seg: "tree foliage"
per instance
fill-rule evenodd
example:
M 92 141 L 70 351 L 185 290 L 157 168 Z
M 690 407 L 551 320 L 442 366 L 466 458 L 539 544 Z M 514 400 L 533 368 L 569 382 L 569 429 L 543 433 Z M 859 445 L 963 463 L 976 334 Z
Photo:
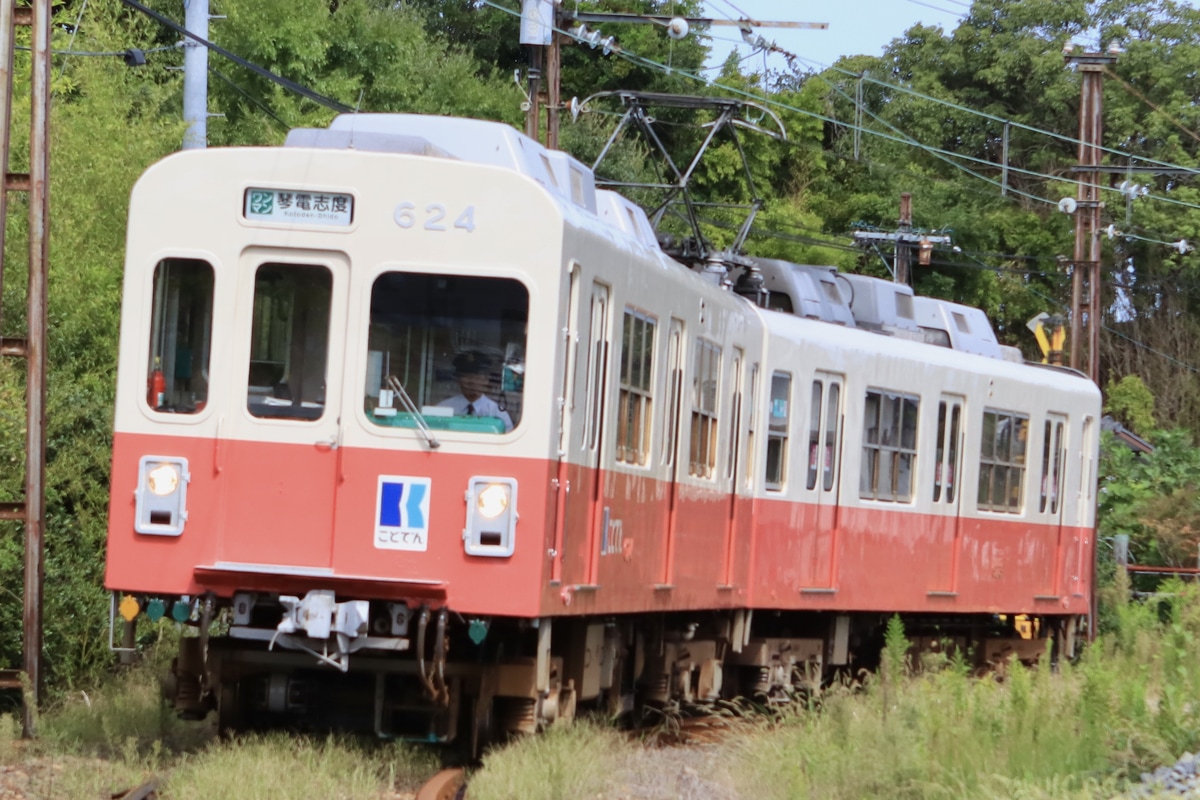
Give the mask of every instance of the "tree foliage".
M 1200 11 L 1176 0 L 976 0 L 954 31 L 914 25 L 878 55 L 853 55 L 822 71 L 754 72 L 737 53 L 720 65 L 708 65 L 705 39 L 671 40 L 659 25 L 605 24 L 622 48 L 614 55 L 573 43 L 563 46 L 563 98 L 619 89 L 755 98 L 783 120 L 786 142 L 739 131 L 737 142 L 721 134 L 693 176 L 697 199 L 763 203 L 747 246 L 749 253 L 884 274 L 893 253 L 850 247 L 849 232 L 866 227 L 894 230 L 900 192 L 912 192 L 915 228 L 951 232 L 956 248 L 941 247 L 915 277 L 917 291 L 984 307 L 1003 341 L 1036 352 L 1024 322 L 1041 311 L 1062 311 L 1071 294 L 1067 269 L 1055 259 L 1073 252 L 1074 220 L 1055 209 L 1058 198 L 1075 195 L 1080 76 L 1063 64 L 1063 45 L 1123 49 L 1104 81 L 1106 164 L 1200 168 Z M 118 53 L 135 46 L 148 52 L 147 66 L 129 70 L 118 57 L 59 57 L 53 114 L 47 549 L 46 664 L 55 686 L 67 686 L 103 667 L 107 617 L 102 575 L 123 236 L 128 191 L 142 169 L 180 145 L 182 80 L 177 35 L 119 3 L 60 5 L 53 46 L 64 50 L 78 16 L 74 51 Z M 1200 240 L 1200 188 L 1188 170 L 1105 176 L 1103 299 L 1102 374 L 1111 412 L 1158 446 L 1147 458 L 1106 447 L 1101 507 L 1104 536 L 1128 532 L 1139 560 L 1182 563 L 1195 558 L 1198 461 L 1190 433 L 1200 429 L 1200 253 L 1172 242 Z M 518 43 L 518 0 L 214 0 L 210 38 L 230 51 L 346 106 L 372 112 L 410 112 L 473 116 L 521 124 L 523 94 L 513 81 L 514 69 L 526 74 L 528 54 Z M 211 54 L 209 140 L 214 145 L 277 144 L 290 127 L 325 125 L 334 111 Z M 18 497 L 23 473 L 22 365 L 0 360 L 0 491 Z M 574 122 L 564 113 L 563 146 L 590 165 L 603 146 L 621 109 L 600 102 Z M 0 543 L 0 626 L 20 631 L 21 537 L 14 531 Z M 661 175 L 644 143 L 628 135 L 614 145 L 601 170 L 610 178 L 645 181 Z M 672 153 L 692 153 L 706 134 L 699 113 L 679 108 L 661 112 L 664 143 Z M 697 0 L 579 0 L 578 9 L 700 15 L 706 8 Z M 0 335 L 16 335 L 24 329 L 23 271 L 10 267 L 5 276 Z M 25 236 L 20 204 L 13 201 L 6 242 L 8 264 L 24 264 Z M 718 246 L 731 240 L 734 219 L 713 211 L 704 229 Z M 19 664 L 21 642 L 11 635 L 0 641 L 0 660 Z M 182 21 L 184 0 L 151 0 L 156 11 Z M 1115 191 L 1126 179 L 1148 186 L 1149 197 Z M 17 85 L 27 82 L 29 57 L 17 55 Z M 14 126 L 14 153 L 25 151 L 20 119 Z M 1156 418 L 1183 430 L 1154 431 Z M 744 151 L 754 191 L 740 170 Z

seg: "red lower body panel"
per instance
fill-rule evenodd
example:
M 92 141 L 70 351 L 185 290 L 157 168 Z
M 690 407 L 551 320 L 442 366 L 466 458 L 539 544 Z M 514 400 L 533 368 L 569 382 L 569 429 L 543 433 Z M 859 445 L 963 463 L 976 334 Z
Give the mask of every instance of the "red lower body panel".
M 771 499 L 752 500 L 686 485 L 676 488 L 646 476 L 594 470 L 542 460 L 390 450 L 214 441 L 194 438 L 119 434 L 115 437 L 106 582 L 110 589 L 146 594 L 193 595 L 211 590 L 224 597 L 240 589 L 302 594 L 309 589 L 330 588 L 345 596 L 443 603 L 463 614 L 522 616 L 613 613 L 743 607 L 879 612 L 1084 614 L 1090 589 L 1091 532 L 1011 518 L 966 519 L 913 513 L 900 508 L 838 509 Z M 465 493 L 471 476 L 511 477 L 517 481 L 519 519 L 511 558 L 473 557 L 464 553 Z M 138 458 L 145 454 L 188 458 L 191 480 L 187 488 L 187 520 L 181 536 L 144 535 L 133 532 Z M 414 545 L 381 544 L 381 505 L 386 481 L 421 483 L 428 497 L 420 512 L 427 531 Z

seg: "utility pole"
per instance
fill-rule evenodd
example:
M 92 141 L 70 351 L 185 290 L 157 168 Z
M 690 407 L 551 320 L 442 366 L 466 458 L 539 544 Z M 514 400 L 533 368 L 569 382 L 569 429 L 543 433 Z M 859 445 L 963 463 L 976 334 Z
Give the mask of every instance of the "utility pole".
M 912 231 L 912 214 L 911 193 L 905 192 L 900 195 L 900 213 L 897 230 L 893 232 L 869 231 L 856 230 L 852 234 L 853 239 L 861 244 L 885 241 L 894 244 L 893 262 L 889 268 L 895 282 L 907 285 L 911 283 L 911 252 L 914 244 L 919 248 L 919 263 L 924 267 L 930 263 L 933 245 L 938 244 L 952 244 L 952 238 L 947 235 L 932 235 Z
M 558 149 L 561 102 L 561 46 L 564 38 L 585 42 L 594 48 L 601 46 L 606 54 L 617 48 L 615 37 L 602 38 L 599 31 L 588 31 L 585 24 L 620 23 L 655 24 L 665 27 L 671 39 L 684 39 L 692 29 L 703 29 L 714 26 L 738 27 L 746 38 L 754 28 L 827 29 L 829 24 L 786 21 L 735 20 L 613 13 L 569 11 L 561 9 L 555 0 L 522 0 L 520 42 L 529 49 L 528 99 L 523 106 L 526 113 L 525 134 L 540 141 L 540 86 L 544 67 L 546 110 L 547 114 L 545 142 L 549 149 Z M 569 38 L 558 32 L 572 25 L 576 25 Z
M 908 285 L 912 282 L 909 277 L 910 261 L 910 248 L 908 243 L 899 237 L 896 242 L 895 255 L 895 282 Z M 899 232 L 903 234 L 910 233 L 912 228 L 912 216 L 911 193 L 903 192 L 900 197 L 900 213 L 898 223 Z
M 1075 66 L 1081 77 L 1081 98 L 1079 128 L 1079 157 L 1074 254 L 1072 269 L 1070 367 L 1079 371 L 1083 347 L 1082 332 L 1084 312 L 1087 318 L 1087 373 L 1094 382 L 1099 383 L 1099 333 L 1101 326 L 1101 276 L 1100 213 L 1103 205 L 1100 199 L 1103 81 L 1104 70 L 1118 58 L 1115 53 L 1087 52 L 1074 55 L 1070 46 L 1063 50 L 1066 64 Z
M 182 44 L 184 51 L 184 77 L 183 110 L 186 127 L 182 144 L 183 149 L 205 149 L 207 142 L 207 117 L 208 47 L 186 37 Z M 185 26 L 188 31 L 204 40 L 208 40 L 209 0 L 185 0 Z
M 535 140 L 539 140 L 540 114 L 539 99 L 542 68 L 546 48 L 552 45 L 556 39 L 554 33 L 556 10 L 553 0 L 522 0 L 522 11 L 519 38 L 521 44 L 528 50 L 527 99 L 522 105 L 525 111 L 525 134 Z

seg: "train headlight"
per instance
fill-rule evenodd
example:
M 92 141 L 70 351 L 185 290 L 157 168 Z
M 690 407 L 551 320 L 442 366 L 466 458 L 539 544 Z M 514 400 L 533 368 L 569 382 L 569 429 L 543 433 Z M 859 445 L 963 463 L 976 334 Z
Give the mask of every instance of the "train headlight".
M 178 536 L 182 534 L 187 517 L 186 502 L 186 492 L 190 477 L 187 459 L 178 457 L 144 456 L 139 461 L 138 483 L 135 492 L 135 532 L 142 534 L 168 536 Z
M 513 554 L 515 547 L 515 526 L 517 522 L 517 481 L 510 478 L 476 476 L 469 479 L 466 495 L 467 509 L 466 526 L 463 533 L 465 553 L 473 556 L 508 557 Z
M 503 484 L 495 483 L 485 487 L 476 495 L 476 506 L 479 514 L 486 520 L 494 520 L 507 510 L 510 498 L 510 486 Z
M 172 494 L 178 488 L 180 480 L 180 472 L 175 464 L 167 463 L 161 463 L 147 473 L 147 486 L 153 494 L 162 497 Z

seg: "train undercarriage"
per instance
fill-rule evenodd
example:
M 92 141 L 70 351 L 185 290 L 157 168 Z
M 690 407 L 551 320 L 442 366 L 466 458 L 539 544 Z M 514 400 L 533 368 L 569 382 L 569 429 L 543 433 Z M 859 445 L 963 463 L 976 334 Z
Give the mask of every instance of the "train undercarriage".
M 183 637 L 168 685 L 168 696 L 181 716 L 201 719 L 214 711 L 223 732 L 280 726 L 363 731 L 381 736 L 433 742 L 454 742 L 477 755 L 487 743 L 573 719 L 584 708 L 633 719 L 645 709 L 700 707 L 736 697 L 760 704 L 786 704 L 845 674 L 852 679 L 877 666 L 890 614 L 743 610 L 530 619 L 465 617 L 447 608 L 361 601 L 342 602 L 312 591 L 304 598 L 239 594 L 224 608 L 212 596 L 198 600 L 188 621 L 196 634 Z M 1033 664 L 1051 647 L 1054 656 L 1072 657 L 1084 620 L 1078 616 L 1016 617 L 993 615 L 954 616 L 902 615 L 911 655 L 957 653 L 976 669 L 1001 668 L 1011 658 Z

